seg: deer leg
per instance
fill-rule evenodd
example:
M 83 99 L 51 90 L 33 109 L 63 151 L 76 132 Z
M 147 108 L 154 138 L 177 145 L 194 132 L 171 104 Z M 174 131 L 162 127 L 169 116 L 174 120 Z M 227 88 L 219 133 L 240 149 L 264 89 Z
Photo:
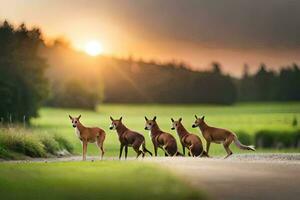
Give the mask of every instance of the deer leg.
M 148 151 L 145 151 L 144 142 L 144 141 L 139 145 L 139 149 L 142 153 L 142 157 L 144 158 L 145 157 L 145 153 Z
M 192 144 L 189 148 L 190 153 L 193 158 L 195 155 L 193 152 L 194 145 Z
M 145 155 L 144 154 L 141 150 L 140 150 L 138 146 L 133 146 L 134 149 L 137 154 L 136 158 L 138 158 L 140 155 L 141 154 Z
M 150 155 L 151 157 L 152 155 L 152 153 L 146 148 L 145 143 L 145 141 L 142 145 L 142 148 L 145 155 L 147 151 Z
M 170 154 L 168 150 L 168 144 L 165 145 L 161 148 L 163 149 L 165 153 L 165 157 L 172 156 L 174 155 L 170 155 Z
M 185 148 L 184 144 L 182 144 L 183 154 L 185 157 Z
M 83 146 L 83 156 L 82 154 L 83 158 L 82 158 L 84 162 L 86 159 L 87 146 L 87 142 L 85 141 L 84 140 L 82 144 Z
M 170 156 L 168 150 L 164 147 L 163 149 L 165 153 L 165 157 L 171 156 L 171 154 Z
M 190 148 L 190 151 L 191 157 L 195 157 L 195 155 Z
M 127 159 L 128 149 L 128 145 L 126 145 L 125 148 L 125 159 Z
M 120 147 L 119 160 L 121 159 L 123 149 L 124 145 L 122 144 L 121 143 Z
M 233 154 L 229 147 L 229 146 L 232 142 L 232 140 L 228 139 L 227 138 L 223 144 L 224 147 L 227 153 L 227 154 L 224 158 L 224 159 L 227 158 Z
M 143 158 L 145 154 L 144 153 L 141 149 L 143 141 L 137 140 L 135 140 L 132 146 L 136 152 L 137 154 L 136 158 L 138 158 L 140 155 L 141 153 Z
M 103 146 L 104 139 L 103 141 L 100 137 L 97 141 L 97 145 L 101 152 L 100 157 L 102 161 L 105 152 Z
M 157 155 L 157 151 L 158 147 L 154 144 L 154 153 L 156 157 Z
M 209 153 L 210 145 L 210 141 L 206 141 L 206 148 L 207 156 Z

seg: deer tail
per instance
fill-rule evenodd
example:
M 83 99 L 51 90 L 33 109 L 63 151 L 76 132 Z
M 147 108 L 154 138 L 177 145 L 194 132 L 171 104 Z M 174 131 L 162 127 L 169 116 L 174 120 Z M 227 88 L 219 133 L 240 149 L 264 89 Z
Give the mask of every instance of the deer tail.
M 237 147 L 243 150 L 248 150 L 255 151 L 255 147 L 251 145 L 249 146 L 242 144 L 238 139 L 236 135 L 234 138 L 234 142 Z

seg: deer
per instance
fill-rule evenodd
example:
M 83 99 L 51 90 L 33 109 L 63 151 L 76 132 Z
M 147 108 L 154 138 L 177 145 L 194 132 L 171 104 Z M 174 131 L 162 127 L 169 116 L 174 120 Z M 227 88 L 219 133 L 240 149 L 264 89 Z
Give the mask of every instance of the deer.
M 103 129 L 96 127 L 85 127 L 80 121 L 81 115 L 80 115 L 77 117 L 72 117 L 70 114 L 69 117 L 72 123 L 72 125 L 75 130 L 76 135 L 82 143 L 82 160 L 85 161 L 86 159 L 87 149 L 88 143 L 96 143 L 101 152 L 100 157 L 102 161 L 105 152 L 103 146 L 106 135 L 105 131 Z
M 202 142 L 200 138 L 196 135 L 189 133 L 183 125 L 182 122 L 182 118 L 178 118 L 180 119 L 176 121 L 172 118 L 171 119 L 172 125 L 171 130 L 176 130 L 177 133 L 179 138 L 182 145 L 183 153 L 184 156 L 185 154 L 185 148 L 187 148 L 189 150 L 188 155 L 194 157 L 200 157 L 204 156 L 208 157 L 207 153 L 203 150 Z
M 146 123 L 145 126 L 145 130 L 149 130 L 149 134 L 151 139 L 154 146 L 154 152 L 156 157 L 158 148 L 160 148 L 165 152 L 165 156 L 182 156 L 182 154 L 178 152 L 177 147 L 176 139 L 169 133 L 162 131 L 159 127 L 156 121 L 156 116 L 151 120 L 150 120 L 145 116 Z
M 202 133 L 202 134 L 206 141 L 206 149 L 207 155 L 208 155 L 211 142 L 219 144 L 223 144 L 225 151 L 226 149 L 227 155 L 223 158 L 227 158 L 233 154 L 229 147 L 233 141 L 237 147 L 243 150 L 248 150 L 255 151 L 255 150 L 254 146 L 248 146 L 244 145 L 239 141 L 237 136 L 236 135 L 236 134 L 231 131 L 222 128 L 218 128 L 210 126 L 204 121 L 205 117 L 205 116 L 198 118 L 196 114 L 195 116 L 196 120 L 192 126 L 194 128 L 199 127 L 199 128 Z
M 137 132 L 131 130 L 126 127 L 122 122 L 122 117 L 116 120 L 111 117 L 110 116 L 111 121 L 110 130 L 116 130 L 119 137 L 120 144 L 120 148 L 119 159 L 121 159 L 122 155 L 123 148 L 125 147 L 125 159 L 127 159 L 128 147 L 132 147 L 137 154 L 136 157 L 137 159 L 142 153 L 142 157 L 144 157 L 146 153 L 149 153 L 152 157 L 152 153 L 146 148 L 145 139 L 143 135 Z

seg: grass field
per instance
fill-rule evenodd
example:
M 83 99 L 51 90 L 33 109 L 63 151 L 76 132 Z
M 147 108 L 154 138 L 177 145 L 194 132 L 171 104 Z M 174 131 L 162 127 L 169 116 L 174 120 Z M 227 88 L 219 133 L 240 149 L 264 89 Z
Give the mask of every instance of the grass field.
M 101 161 L 97 162 L 66 162 L 44 163 L 0 163 L 0 189 L 1 199 L 9 200 L 12 199 L 41 199 L 45 200 L 76 199 L 142 199 L 146 200 L 161 199 L 167 199 L 171 200 L 176 199 L 204 199 L 203 195 L 188 186 L 183 182 L 165 170 L 149 164 L 141 163 L 134 161 L 121 162 L 117 161 Z
M 205 199 L 203 193 L 197 191 L 171 173 L 152 164 L 148 164 L 137 161 L 98 161 L 92 162 L 14 163 L 0 163 L 0 193 L 2 199 L 85 199 L 153 199 Z M 116 132 L 109 130 L 110 121 L 109 116 L 116 118 L 123 116 L 123 121 L 128 127 L 145 135 L 148 148 L 153 152 L 153 147 L 148 135 L 148 131 L 144 130 L 145 123 L 144 116 L 151 118 L 156 115 L 158 123 L 162 129 L 171 133 L 177 138 L 176 132 L 171 130 L 171 124 L 170 117 L 177 118 L 182 117 L 184 124 L 188 130 L 200 136 L 199 129 L 190 128 L 194 121 L 194 115 L 205 115 L 207 123 L 211 125 L 230 129 L 237 132 L 242 131 L 251 134 L 260 130 L 279 130 L 290 131 L 300 128 L 292 126 L 292 122 L 295 117 L 300 121 L 300 103 L 259 103 L 255 104 L 240 104 L 233 106 L 178 105 L 100 105 L 96 112 L 83 110 L 69 109 L 41 108 L 40 117 L 32 120 L 32 128 L 28 129 L 33 134 L 57 134 L 66 138 L 74 145 L 76 154 L 81 154 L 81 144 L 76 136 L 68 115 L 76 116 L 82 114 L 81 122 L 87 126 L 99 126 L 108 133 L 105 141 L 106 157 L 110 156 L 117 157 L 119 152 L 119 142 Z M 221 145 L 212 144 L 210 155 L 226 155 Z M 89 144 L 88 155 L 98 155 L 98 150 L 94 144 Z M 300 149 L 287 149 L 280 152 L 300 152 Z M 232 149 L 237 154 L 243 152 L 232 145 Z M 135 156 L 133 150 L 129 148 L 129 156 Z M 277 152 L 271 149 L 266 151 Z M 159 155 L 163 155 L 161 149 Z M 262 152 L 267 150 L 257 150 Z
M 170 117 L 178 118 L 183 117 L 183 123 L 188 130 L 196 134 L 200 135 L 199 129 L 195 129 L 191 128 L 196 113 L 198 116 L 205 115 L 207 123 L 211 125 L 230 129 L 234 131 L 244 131 L 252 135 L 255 131 L 262 130 L 293 130 L 300 127 L 293 127 L 292 122 L 295 117 L 300 121 L 300 102 L 295 103 L 251 103 L 239 104 L 232 106 L 193 105 L 119 105 L 109 104 L 99 105 L 97 112 L 72 109 L 65 109 L 43 108 L 40 111 L 40 117 L 32 121 L 33 127 L 41 132 L 44 132 L 61 134 L 71 141 L 75 146 L 75 152 L 81 154 L 81 145 L 75 134 L 67 114 L 74 116 L 82 114 L 81 122 L 87 126 L 99 126 L 105 130 L 107 134 L 105 144 L 106 156 L 118 156 L 119 148 L 119 143 L 116 132 L 108 129 L 110 124 L 109 115 L 115 118 L 123 116 L 123 122 L 130 128 L 144 134 L 147 141 L 148 148 L 153 151 L 152 145 L 149 139 L 148 132 L 143 129 L 145 124 L 144 117 L 145 115 L 151 118 L 156 114 L 158 123 L 162 129 L 171 133 L 177 137 L 176 132 L 171 130 L 171 124 Z M 212 144 L 210 154 L 215 155 L 226 155 L 221 145 Z M 98 154 L 98 150 L 93 143 L 88 146 L 88 155 L 94 155 Z M 279 150 L 288 152 L 295 151 L 299 151 L 299 149 L 290 149 L 286 150 Z M 233 151 L 237 153 L 242 152 L 232 145 Z M 134 151 L 129 148 L 129 155 L 135 155 Z M 266 150 L 274 152 L 278 150 Z M 162 151 L 159 152 L 162 156 Z

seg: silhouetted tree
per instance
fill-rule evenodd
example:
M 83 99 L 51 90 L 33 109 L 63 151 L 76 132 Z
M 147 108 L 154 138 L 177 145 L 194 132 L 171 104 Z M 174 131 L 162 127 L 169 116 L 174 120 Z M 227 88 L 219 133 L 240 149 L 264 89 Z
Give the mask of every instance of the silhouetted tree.
M 243 77 L 243 79 L 247 79 L 249 76 L 249 65 L 248 64 L 244 64 L 243 71 L 242 79 Z
M 217 62 L 213 62 L 212 65 L 212 72 L 215 74 L 221 74 L 221 65 Z
M 88 87 L 85 83 L 85 82 L 78 80 L 70 80 L 65 82 L 60 86 L 54 85 L 53 84 L 51 100 L 48 104 L 50 106 L 61 107 L 76 108 L 91 109 L 91 110 L 95 109 L 97 105 L 99 102 L 100 97 L 99 96 L 99 92 L 96 91 L 95 88 Z
M 285 67 L 280 70 L 279 77 L 279 90 L 278 99 L 283 101 L 300 100 L 300 70 L 298 65 L 297 64 L 293 64 L 292 66 Z
M 267 70 L 266 65 L 262 64 L 258 71 L 253 75 L 247 76 L 243 75 L 241 79 L 238 83 L 239 93 L 239 100 L 244 101 L 296 101 L 300 100 L 300 71 L 298 65 L 294 64 L 292 66 L 282 67 L 279 73 L 276 73 L 271 70 Z
M 118 61 L 115 61 L 115 65 L 108 68 L 107 66 L 103 67 L 104 87 L 105 102 L 128 103 L 152 103 L 206 103 L 231 104 L 235 102 L 237 94 L 235 85 L 233 84 L 233 80 L 228 76 L 224 76 L 221 72 L 219 63 L 213 72 L 203 72 L 191 71 L 189 66 L 181 62 L 171 62 L 164 64 L 158 64 L 152 61 L 151 63 L 144 62 L 136 62 L 140 70 L 132 72 L 131 67 L 132 63 L 128 63 L 128 61 L 119 59 Z M 110 77 L 117 77 L 113 79 Z
M 5 20 L 1 26 L 0 24 L 0 97 L 0 116 L 4 121 L 8 121 L 11 119 L 14 121 L 21 121 L 25 119 L 28 122 L 30 118 L 37 115 L 37 110 L 47 95 L 47 81 L 44 75 L 46 64 L 45 60 L 38 55 L 38 49 L 43 43 L 39 29 L 34 29 L 28 30 L 24 24 L 22 24 L 16 29 Z

